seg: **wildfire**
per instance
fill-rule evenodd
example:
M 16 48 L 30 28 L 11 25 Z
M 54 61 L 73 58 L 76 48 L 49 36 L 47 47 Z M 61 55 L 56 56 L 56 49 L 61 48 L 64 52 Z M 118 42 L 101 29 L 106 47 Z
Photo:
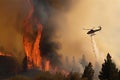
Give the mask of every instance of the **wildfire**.
M 45 64 L 45 71 L 49 71 L 50 66 L 48 65 L 50 65 L 50 61 L 48 59 Z
M 0 56 L 12 56 L 9 54 L 3 54 L 0 50 Z
M 32 58 L 34 66 L 39 68 L 42 69 L 42 63 L 41 65 L 42 61 L 42 57 L 40 56 L 40 52 L 39 43 L 41 38 L 42 26 L 41 24 L 37 24 L 38 29 L 38 33 L 34 44 L 32 54 Z
M 37 16 L 34 14 L 34 9 L 35 11 L 34 6 L 34 4 L 33 6 L 31 2 L 30 4 L 30 0 L 27 0 L 28 3 L 30 7 L 30 10 L 28 15 L 26 19 L 25 20 L 24 27 L 25 25 L 23 39 L 24 48 L 27 58 L 27 68 L 29 69 L 36 68 L 40 68 L 38 69 L 42 70 L 43 66 L 42 67 L 42 59 L 41 55 L 40 46 L 39 46 L 41 38 L 42 32 L 42 25 L 39 20 Z M 31 40 L 31 37 L 29 36 L 33 36 L 34 32 L 31 31 L 31 29 L 33 26 L 37 27 L 37 35 L 35 39 L 36 40 Z M 50 63 L 49 61 L 44 61 L 43 62 L 46 62 L 44 63 L 45 65 L 44 71 L 45 69 L 45 71 L 49 71 L 49 67 Z
M 42 69 L 42 64 L 41 66 L 42 60 L 42 58 L 41 58 L 39 45 L 41 37 L 42 30 L 42 26 L 39 22 L 38 20 L 37 22 L 36 16 L 33 16 L 34 11 L 34 7 L 35 6 L 31 5 L 31 8 L 29 13 L 26 19 L 25 20 L 25 24 L 24 22 L 25 28 L 23 38 L 24 49 L 27 57 L 27 68 L 29 69 L 33 68 L 37 68 Z M 37 31 L 38 29 L 37 36 L 34 42 L 29 39 L 31 38 L 27 35 L 29 34 L 30 36 L 31 33 L 30 29 L 32 26 L 30 22 L 31 19 L 34 19 L 34 22 L 32 22 L 36 27 L 37 25 Z M 31 3 L 29 2 L 31 1 L 27 0 L 29 4 Z
M 4 54 L 1 52 L 0 51 L 0 56 L 5 56 L 5 54 Z

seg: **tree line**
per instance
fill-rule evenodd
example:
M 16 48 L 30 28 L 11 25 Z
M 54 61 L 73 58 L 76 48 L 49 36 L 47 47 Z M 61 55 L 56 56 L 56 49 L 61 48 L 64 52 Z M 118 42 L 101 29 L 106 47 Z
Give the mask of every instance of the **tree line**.
M 55 73 L 57 74 L 52 74 L 49 72 L 42 72 L 39 74 L 33 79 L 27 78 L 29 77 L 21 76 L 17 75 L 17 76 L 12 77 L 9 79 L 7 80 L 20 80 L 18 79 L 23 80 L 96 80 L 98 79 L 94 79 L 94 75 L 95 71 L 93 68 L 93 66 L 91 62 L 89 62 L 85 67 L 83 74 L 81 74 L 77 72 L 71 72 L 66 76 L 59 72 Z M 104 64 L 103 62 L 102 67 L 100 71 L 99 72 L 98 76 L 99 80 L 120 80 L 120 71 L 116 66 L 116 65 L 112 60 L 112 58 L 110 54 L 108 53 L 105 60 L 104 59 Z
M 112 60 L 112 58 L 109 53 L 108 53 L 105 60 L 104 59 L 104 63 L 102 65 L 101 71 L 100 71 L 98 76 L 99 80 L 120 80 L 120 69 L 119 71 L 117 67 L 116 66 L 116 65 Z M 85 68 L 84 72 L 82 76 L 83 78 L 87 78 L 87 80 L 93 80 L 94 75 L 94 71 L 91 63 L 89 63 Z

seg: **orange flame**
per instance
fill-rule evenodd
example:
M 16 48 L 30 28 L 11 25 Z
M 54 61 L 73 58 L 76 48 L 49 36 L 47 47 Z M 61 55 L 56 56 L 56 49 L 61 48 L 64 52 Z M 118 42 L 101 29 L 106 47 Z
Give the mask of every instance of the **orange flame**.
M 0 51 L 0 56 L 5 56 L 5 54 L 4 54 L 1 52 Z
M 0 56 L 13 56 L 10 54 L 5 54 L 0 51 Z
M 28 33 L 32 33 L 30 31 L 30 27 L 33 25 L 30 24 L 30 20 L 34 18 L 35 18 L 35 16 L 33 17 L 34 8 L 31 4 L 31 8 L 29 13 L 26 19 L 25 20 L 25 24 L 24 22 L 25 28 L 23 38 L 24 49 L 27 57 L 27 62 L 28 60 L 27 65 L 28 69 L 35 68 L 43 69 L 42 68 L 42 64 L 41 66 L 42 60 L 40 53 L 39 44 L 41 37 L 42 29 L 42 25 L 40 23 L 36 23 L 36 18 L 34 22 L 33 21 L 34 25 L 36 25 L 38 29 L 37 38 L 36 36 L 35 42 L 30 41 L 30 39 L 28 35 Z M 29 4 L 30 4 L 30 0 L 27 0 Z
M 42 59 L 40 55 L 39 43 L 41 38 L 42 29 L 42 25 L 40 24 L 41 23 L 37 24 L 38 29 L 38 33 L 36 39 L 36 40 L 33 47 L 32 55 L 34 66 L 39 68 L 42 69 L 42 65 L 41 62 L 42 64 Z
M 48 59 L 45 63 L 45 71 L 49 71 L 50 65 L 50 61 Z

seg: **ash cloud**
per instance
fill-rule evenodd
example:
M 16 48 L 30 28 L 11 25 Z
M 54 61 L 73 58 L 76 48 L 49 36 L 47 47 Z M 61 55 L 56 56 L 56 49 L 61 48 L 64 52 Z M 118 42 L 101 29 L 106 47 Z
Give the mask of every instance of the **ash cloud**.
M 58 15 L 56 16 L 58 16 L 63 12 L 69 10 L 69 6 L 70 2 L 69 0 L 31 0 L 31 4 L 32 2 L 35 8 L 35 10 L 33 16 L 36 15 L 40 21 L 44 24 L 46 24 L 48 22 L 52 23 L 52 24 L 56 22 L 54 18 L 54 16 Z M 50 20 L 54 20 L 54 22 L 50 22 Z
M 12 1 L 6 0 L 7 1 L 1 0 L 0 3 L 0 7 L 1 11 L 0 16 L 1 16 L 0 23 L 0 38 L 1 36 L 0 42 L 0 46 L 4 48 L 4 52 L 7 53 L 11 53 L 21 61 L 22 59 L 23 61 L 24 54 L 25 56 L 23 45 L 23 38 L 24 24 L 24 20 L 28 14 L 30 8 L 27 3 L 26 0 L 10 0 Z M 32 3 L 35 7 L 35 11 L 33 16 L 37 16 L 40 22 L 42 23 L 43 27 L 42 38 L 40 46 L 41 46 L 42 52 L 42 56 L 48 58 L 46 59 L 50 59 L 52 65 L 57 65 L 61 63 L 60 58 L 61 60 L 61 55 L 59 55 L 57 49 L 58 51 L 61 47 L 57 41 L 55 40 L 54 40 L 57 35 L 56 33 L 59 28 L 58 23 L 56 22 L 58 19 L 57 17 L 64 12 L 67 12 L 70 8 L 71 1 L 67 0 L 31 0 Z M 37 33 L 37 31 L 35 27 L 36 26 L 33 26 L 34 33 L 35 33 L 33 38 L 34 40 Z
M 59 42 L 54 40 L 54 39 L 57 35 L 56 34 L 58 28 L 58 24 L 57 26 L 55 16 L 59 16 L 59 14 L 60 14 L 64 11 L 68 10 L 69 8 L 69 2 L 71 1 L 65 0 L 31 0 L 32 5 L 34 5 L 34 11 L 33 16 L 37 17 L 38 21 L 40 21 L 41 24 L 42 22 L 43 27 L 42 36 L 40 44 L 41 55 L 44 61 L 44 58 L 46 61 L 46 59 L 50 60 L 51 65 L 55 67 L 56 66 L 58 66 L 62 64 L 61 59 L 62 56 L 59 54 L 58 53 L 59 48 L 60 50 L 60 46 Z M 33 30 L 37 31 L 35 27 L 33 27 Z

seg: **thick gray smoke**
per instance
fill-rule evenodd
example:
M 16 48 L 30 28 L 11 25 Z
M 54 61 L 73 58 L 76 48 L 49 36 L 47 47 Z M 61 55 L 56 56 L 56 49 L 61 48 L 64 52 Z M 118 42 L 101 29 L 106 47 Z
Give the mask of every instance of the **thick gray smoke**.
M 30 2 L 34 7 L 34 12 L 32 16 L 35 17 L 37 17 L 37 20 L 41 23 L 42 23 L 43 28 L 42 33 L 42 35 L 40 45 L 41 55 L 43 59 L 43 61 L 47 59 L 50 60 L 50 64 L 53 66 L 57 66 L 61 65 L 61 55 L 58 54 L 57 50 L 60 49 L 60 46 L 57 40 L 56 42 L 54 39 L 56 35 L 57 37 L 56 33 L 58 26 L 56 23 L 55 15 L 56 16 L 60 14 L 64 11 L 68 10 L 68 4 L 69 4 L 68 0 L 31 0 L 31 2 Z M 33 26 L 33 30 L 37 31 L 35 27 L 36 26 Z
M 25 54 L 24 51 L 23 38 L 24 24 L 23 24 L 25 19 L 29 12 L 30 8 L 30 7 L 27 1 L 29 0 L 14 0 L 8 1 L 10 0 L 0 0 L 0 6 L 1 12 L 0 17 L 1 15 L 0 22 L 0 50 L 5 53 L 10 53 L 14 55 L 20 61 L 22 61 Z M 68 12 L 69 8 L 70 10 L 70 5 L 72 0 L 30 0 L 32 5 L 34 5 L 35 11 L 33 15 L 37 16 L 37 17 L 42 24 L 43 26 L 42 38 L 40 46 L 41 46 L 42 52 L 42 56 L 48 58 L 46 59 L 50 59 L 52 66 L 53 64 L 57 65 L 60 64 L 61 55 L 60 54 L 59 56 L 57 51 L 60 47 L 59 43 L 55 40 L 53 39 L 58 39 L 55 37 L 58 37 L 56 33 L 59 28 L 57 21 L 60 19 L 57 17 L 65 12 Z M 36 36 L 37 32 L 37 28 L 34 26 L 33 25 L 33 29 L 34 33 L 32 38 L 34 40 Z M 32 23 L 32 20 L 31 21 Z

